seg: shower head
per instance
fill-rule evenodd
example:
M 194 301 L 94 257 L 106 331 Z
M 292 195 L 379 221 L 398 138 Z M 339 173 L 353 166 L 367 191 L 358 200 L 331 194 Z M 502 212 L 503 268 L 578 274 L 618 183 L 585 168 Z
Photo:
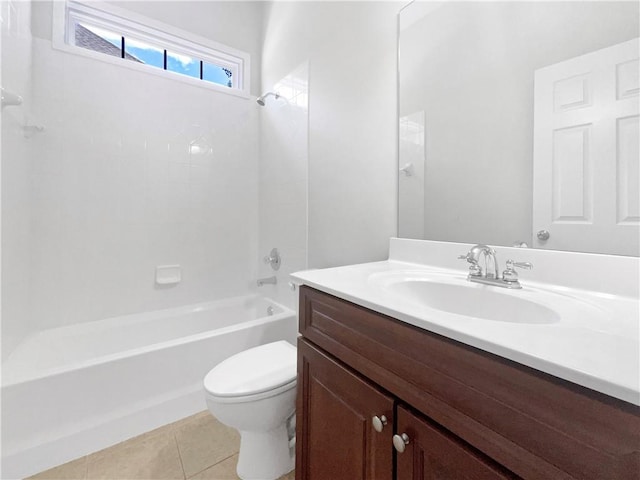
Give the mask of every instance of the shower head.
M 276 100 L 281 97 L 280 96 L 278 93 L 268 92 L 257 98 L 257 103 L 261 106 L 265 106 L 265 99 L 269 96 L 271 95 L 275 97 Z

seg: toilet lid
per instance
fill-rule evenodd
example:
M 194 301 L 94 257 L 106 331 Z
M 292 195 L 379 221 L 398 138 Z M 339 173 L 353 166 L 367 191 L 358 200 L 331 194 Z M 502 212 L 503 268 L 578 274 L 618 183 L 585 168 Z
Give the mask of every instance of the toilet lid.
M 225 397 L 236 397 L 256 394 L 277 388 L 295 380 L 296 376 L 296 348 L 285 341 L 278 341 L 246 350 L 230 357 L 219 364 L 208 373 L 204 380 L 204 386 L 207 391 L 216 396 Z

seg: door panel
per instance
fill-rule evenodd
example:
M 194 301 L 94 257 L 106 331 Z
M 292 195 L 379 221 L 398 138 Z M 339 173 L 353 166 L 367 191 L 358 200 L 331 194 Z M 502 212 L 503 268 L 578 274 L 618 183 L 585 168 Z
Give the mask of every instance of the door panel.
M 397 434 L 407 433 L 409 441 L 404 452 L 397 454 L 397 480 L 463 480 L 467 479 L 480 480 L 510 479 L 518 478 L 483 455 L 449 432 L 421 417 L 416 416 L 404 407 L 399 406 L 397 412 Z
M 536 70 L 535 75 L 534 116 L 534 163 L 533 244 L 539 248 L 632 255 L 640 254 L 640 227 L 639 136 L 640 91 L 638 73 L 639 40 L 635 39 Z M 547 240 L 537 238 L 536 233 L 545 229 L 551 234 Z
M 391 480 L 393 473 L 392 455 L 393 399 L 304 341 L 299 339 L 298 347 L 299 383 L 298 397 L 296 480 Z M 373 416 L 386 416 L 387 423 L 380 433 L 375 430 L 372 423 Z

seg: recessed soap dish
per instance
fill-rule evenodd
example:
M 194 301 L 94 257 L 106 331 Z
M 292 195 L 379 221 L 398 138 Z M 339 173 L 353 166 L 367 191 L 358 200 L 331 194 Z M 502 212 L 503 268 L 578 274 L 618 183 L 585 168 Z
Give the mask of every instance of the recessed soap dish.
M 165 285 L 178 284 L 181 280 L 181 265 L 163 265 L 156 267 L 156 273 L 155 280 L 157 284 L 161 285 Z

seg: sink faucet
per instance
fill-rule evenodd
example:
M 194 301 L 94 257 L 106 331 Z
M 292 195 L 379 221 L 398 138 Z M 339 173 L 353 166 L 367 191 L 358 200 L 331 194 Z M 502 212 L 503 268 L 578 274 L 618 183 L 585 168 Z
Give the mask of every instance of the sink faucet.
M 458 256 L 461 259 L 466 259 L 471 264 L 470 269 L 470 275 L 476 277 L 497 278 L 499 273 L 496 252 L 494 249 L 486 245 L 481 244 L 477 244 L 465 255 Z M 488 273 L 488 260 L 493 259 L 493 273 Z M 481 254 L 483 255 L 485 260 L 485 268 L 484 271 L 479 263 Z
M 507 288 L 516 289 L 523 288 L 519 282 L 517 273 L 514 267 L 530 269 L 534 267 L 530 262 L 516 262 L 510 259 L 506 263 L 507 269 L 500 276 L 496 251 L 491 247 L 481 244 L 477 244 L 471 248 L 469 252 L 465 255 L 461 255 L 457 258 L 465 260 L 470 264 L 469 269 L 469 273 L 467 279 L 472 282 L 480 283 Z M 489 273 L 489 265 L 491 260 L 493 260 L 493 272 Z M 482 255 L 484 258 L 484 271 L 479 262 Z

